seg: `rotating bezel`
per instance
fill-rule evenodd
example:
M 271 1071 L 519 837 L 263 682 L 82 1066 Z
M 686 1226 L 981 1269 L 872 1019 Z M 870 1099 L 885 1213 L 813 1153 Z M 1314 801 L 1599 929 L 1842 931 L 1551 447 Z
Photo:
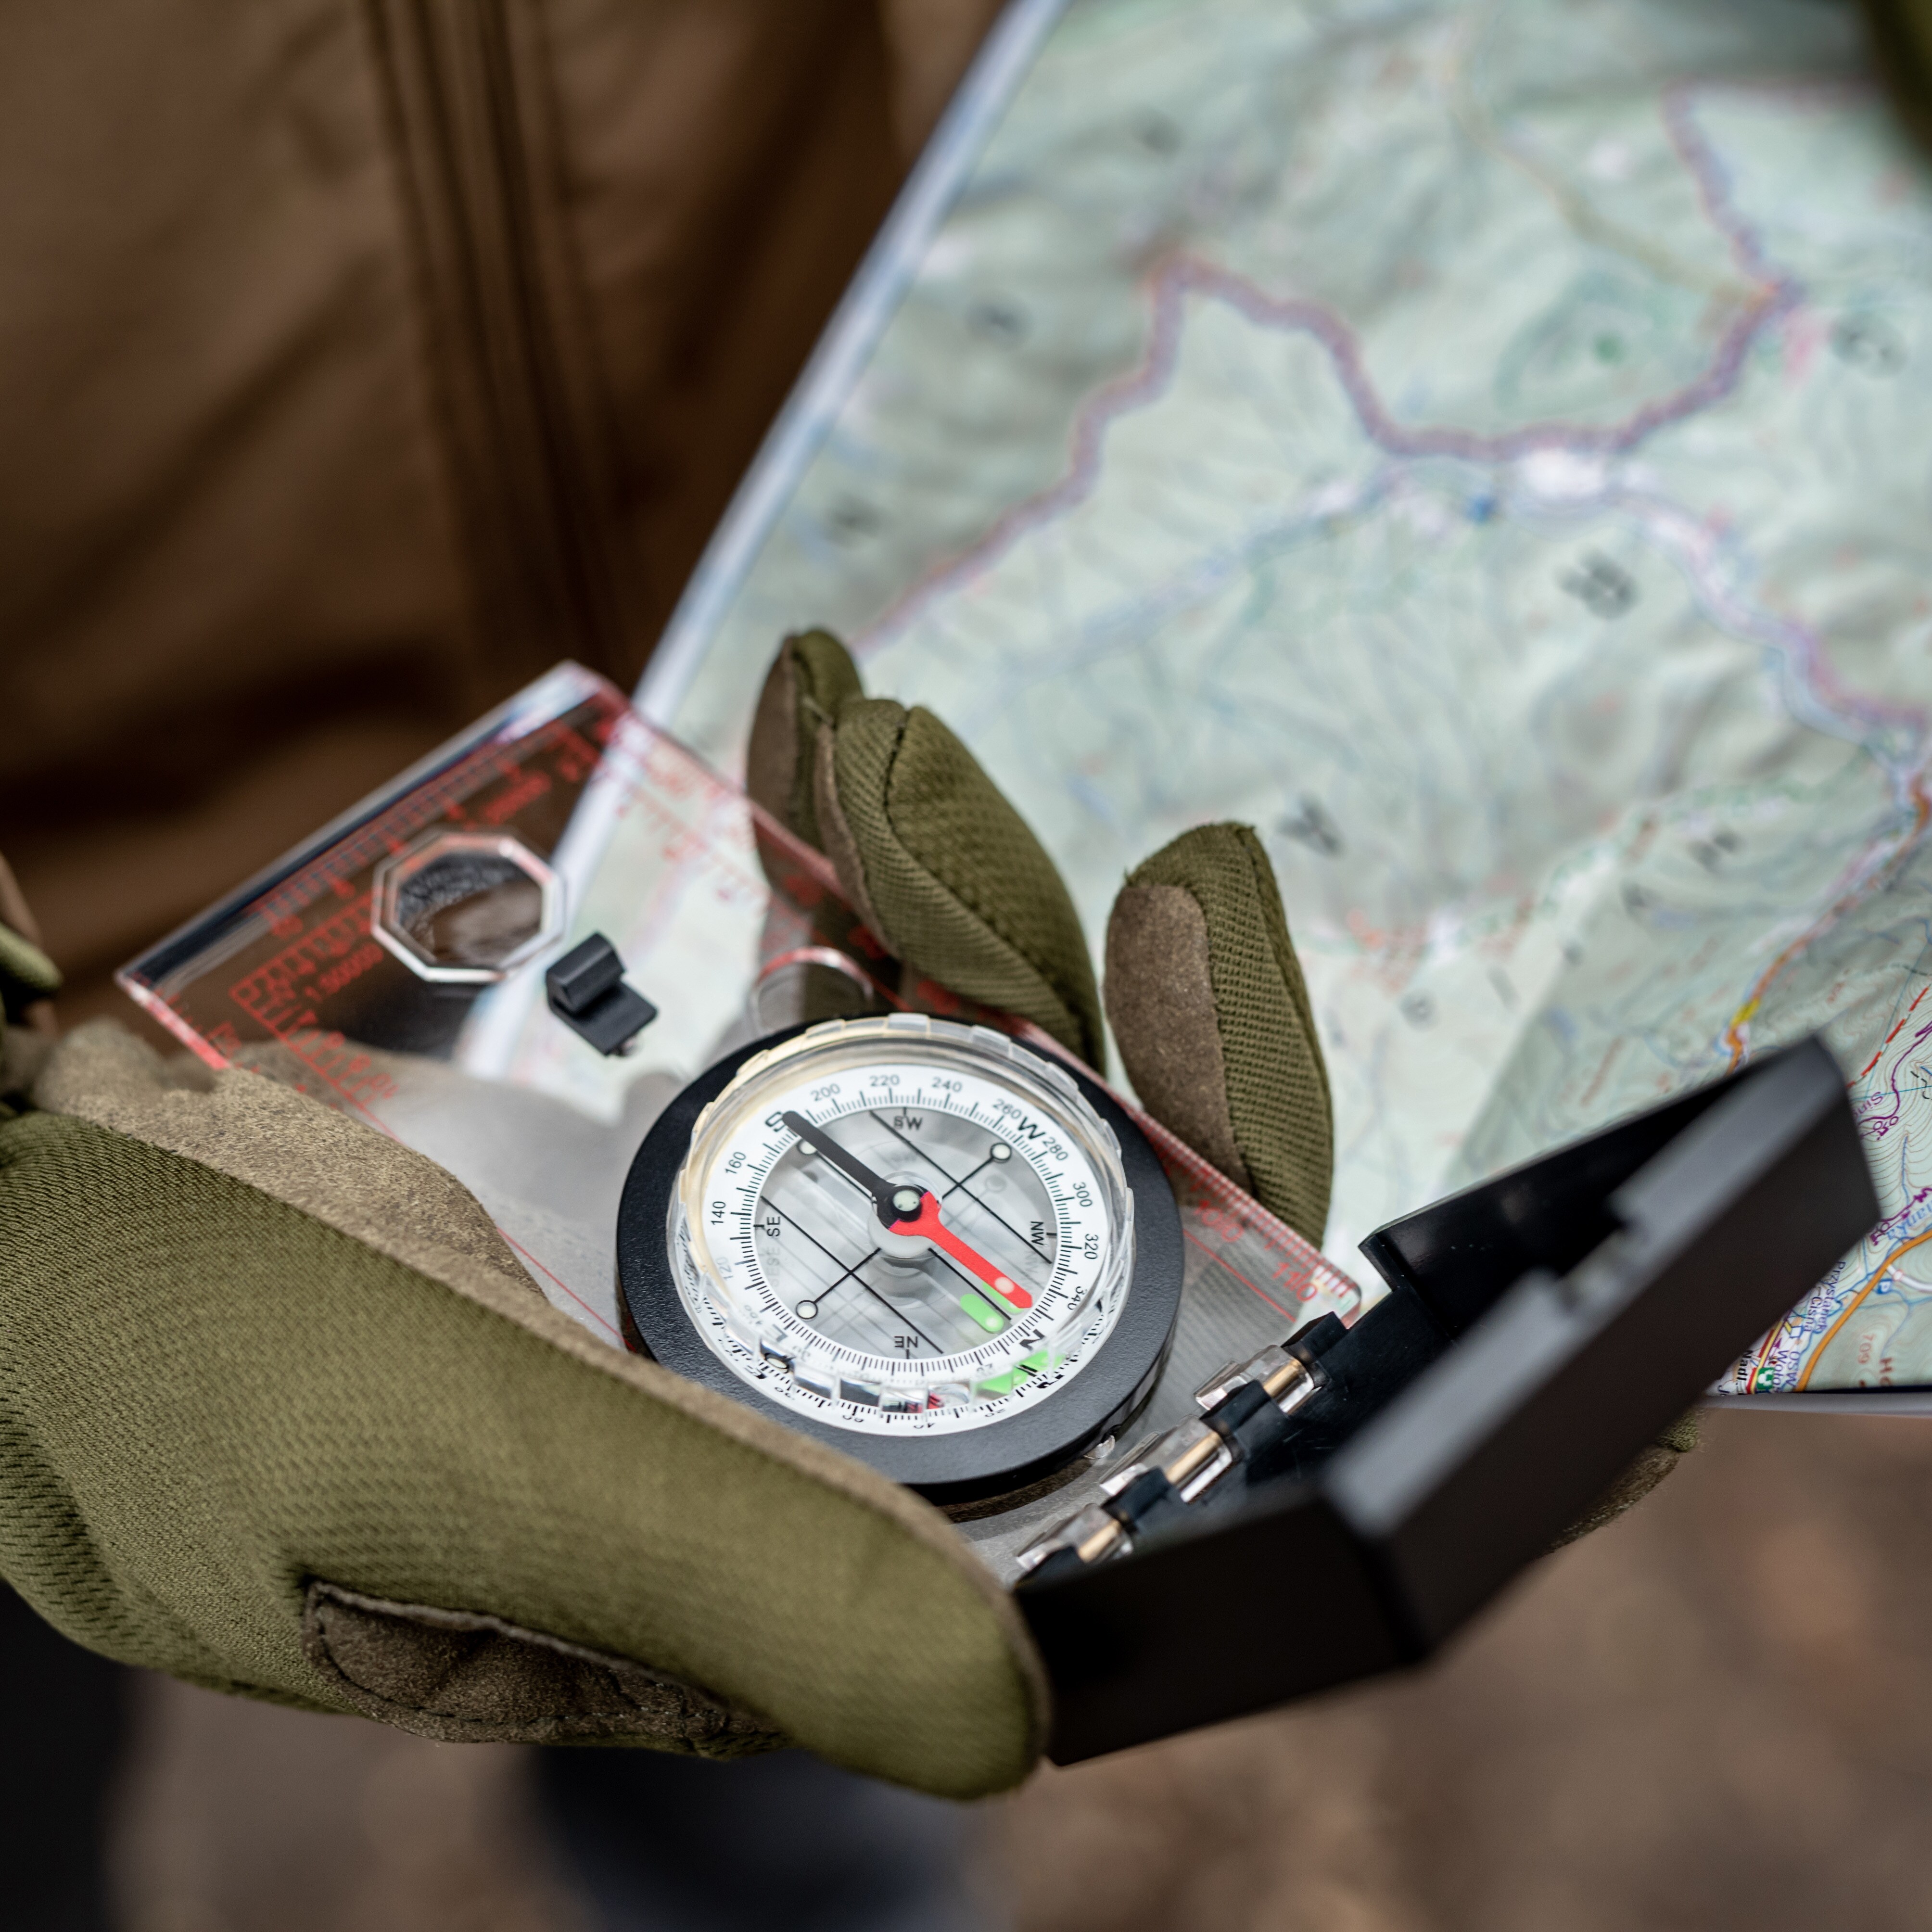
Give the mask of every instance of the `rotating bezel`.
M 716 1353 L 694 1324 L 679 1286 L 666 1232 L 674 1196 L 700 1117 L 752 1060 L 812 1030 L 800 1026 L 760 1039 L 721 1060 L 680 1093 L 650 1132 L 633 1162 L 620 1209 L 617 1245 L 618 1279 L 631 1340 L 664 1366 L 862 1461 L 938 1502 L 963 1503 L 1028 1487 L 1049 1477 L 1130 1421 L 1148 1397 L 1165 1360 L 1178 1308 L 1183 1259 L 1179 1218 L 1165 1173 L 1144 1136 L 1106 1089 L 1076 1067 L 1064 1069 L 1078 1094 L 1114 1136 L 1132 1204 L 1132 1255 L 1124 1303 L 1110 1331 L 1066 1384 L 1006 1418 L 964 1430 L 915 1437 L 884 1436 L 824 1422 L 766 1396 Z

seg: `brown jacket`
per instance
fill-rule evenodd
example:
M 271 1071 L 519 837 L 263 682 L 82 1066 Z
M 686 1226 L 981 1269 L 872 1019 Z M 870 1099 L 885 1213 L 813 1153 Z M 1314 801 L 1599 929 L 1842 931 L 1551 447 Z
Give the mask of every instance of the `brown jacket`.
M 733 486 L 989 16 L 995 0 L 108 0 L 70 8 L 8 0 L 0 82 L 0 829 L 52 950 L 88 998 L 88 982 L 488 704 L 562 656 L 634 679 Z

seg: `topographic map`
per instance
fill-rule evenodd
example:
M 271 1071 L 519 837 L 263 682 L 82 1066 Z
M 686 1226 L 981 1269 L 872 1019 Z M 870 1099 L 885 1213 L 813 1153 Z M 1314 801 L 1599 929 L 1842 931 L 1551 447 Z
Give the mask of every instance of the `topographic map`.
M 1328 1249 L 1342 1264 L 1378 1222 L 1822 1027 L 1852 1081 L 1888 1219 L 1730 1378 L 1738 1391 L 1932 1383 L 1932 842 L 1925 838 L 1932 642 L 1932 185 L 1864 73 L 1854 10 L 1790 0 L 1532 0 L 1493 6 L 1236 0 L 1077 0 L 1060 16 L 908 274 L 905 291 L 695 656 L 656 691 L 658 714 L 707 756 L 735 770 L 758 676 L 783 631 L 823 622 L 853 642 L 874 691 L 930 705 L 962 733 L 1060 861 L 1094 935 L 1126 868 L 1189 824 L 1226 816 L 1258 826 L 1278 870 L 1335 1077 L 1340 1162 Z

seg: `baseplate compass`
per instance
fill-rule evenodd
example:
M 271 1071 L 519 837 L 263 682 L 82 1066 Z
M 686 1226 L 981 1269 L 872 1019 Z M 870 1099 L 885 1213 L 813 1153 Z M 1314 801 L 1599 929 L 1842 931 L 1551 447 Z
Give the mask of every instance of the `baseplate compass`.
M 1653 1437 L 1873 1228 L 1878 1204 L 1840 1070 L 1820 1042 L 1798 1046 L 1379 1230 L 1364 1247 L 1382 1282 L 1354 1282 L 1164 1129 L 1036 1033 L 900 968 L 844 902 L 830 866 L 586 672 L 562 666 L 122 970 L 122 986 L 206 1062 L 284 1082 L 430 1156 L 472 1189 L 544 1293 L 609 1343 L 644 1340 L 665 1364 L 939 1500 L 992 1574 L 1012 1585 L 1053 1694 L 1049 1754 L 1069 1762 L 1394 1668 L 1428 1654 L 1576 1520 Z M 867 1017 L 778 1031 L 825 968 L 860 994 Z

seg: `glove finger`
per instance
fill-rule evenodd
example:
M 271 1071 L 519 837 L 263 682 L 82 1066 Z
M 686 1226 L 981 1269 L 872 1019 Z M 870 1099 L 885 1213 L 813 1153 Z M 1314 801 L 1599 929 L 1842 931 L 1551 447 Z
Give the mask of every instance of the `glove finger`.
M 28 1016 L 28 1010 L 50 998 L 62 985 L 62 974 L 39 944 L 39 936 L 24 899 L 4 858 L 0 858 L 0 1006 L 6 1021 L 16 1022 Z
M 250 1074 L 220 1075 L 208 1090 L 170 1087 L 148 1050 L 111 1029 L 84 1029 L 60 1050 L 35 1093 L 101 1119 L 35 1113 L 0 1126 L 0 1572 L 70 1636 L 109 1654 L 214 1686 L 325 1708 L 362 1710 L 436 1737 L 601 1737 L 725 1755 L 788 1738 L 856 1769 L 959 1797 L 1015 1783 L 1037 1754 L 1046 1700 L 1036 1659 L 1010 1600 L 933 1509 L 865 1468 L 657 1366 L 607 1348 L 543 1301 L 453 1177 L 314 1101 Z
M 1699 1444 L 1699 1419 L 1696 1410 L 1689 1412 L 1647 1447 L 1596 1503 L 1558 1538 L 1552 1548 L 1559 1548 L 1613 1521 L 1652 1492 Z
M 817 815 L 814 775 L 818 734 L 834 719 L 845 700 L 863 697 L 860 675 L 845 646 L 827 632 L 815 630 L 788 637 L 781 646 L 765 682 L 754 715 L 747 756 L 747 788 L 754 800 L 795 835 L 816 848 L 824 849 Z
M 893 956 L 957 992 L 1034 1022 L 1094 1067 L 1104 1065 L 1104 1033 L 1093 964 L 1070 893 L 1040 842 L 958 738 L 928 711 L 863 697 L 849 655 L 826 632 L 788 639 L 766 682 L 754 728 L 747 779 L 755 799 L 830 857 L 852 906 Z
M 1271 866 L 1252 831 L 1225 824 L 1198 828 L 1173 841 L 1132 872 L 1116 899 L 1108 928 L 1105 984 L 1107 1012 L 1126 1072 L 1144 1106 L 1165 1125 L 1305 1238 L 1318 1245 L 1326 1222 L 1333 1164 L 1332 1114 L 1328 1078 L 1304 981 L 1289 936 Z

